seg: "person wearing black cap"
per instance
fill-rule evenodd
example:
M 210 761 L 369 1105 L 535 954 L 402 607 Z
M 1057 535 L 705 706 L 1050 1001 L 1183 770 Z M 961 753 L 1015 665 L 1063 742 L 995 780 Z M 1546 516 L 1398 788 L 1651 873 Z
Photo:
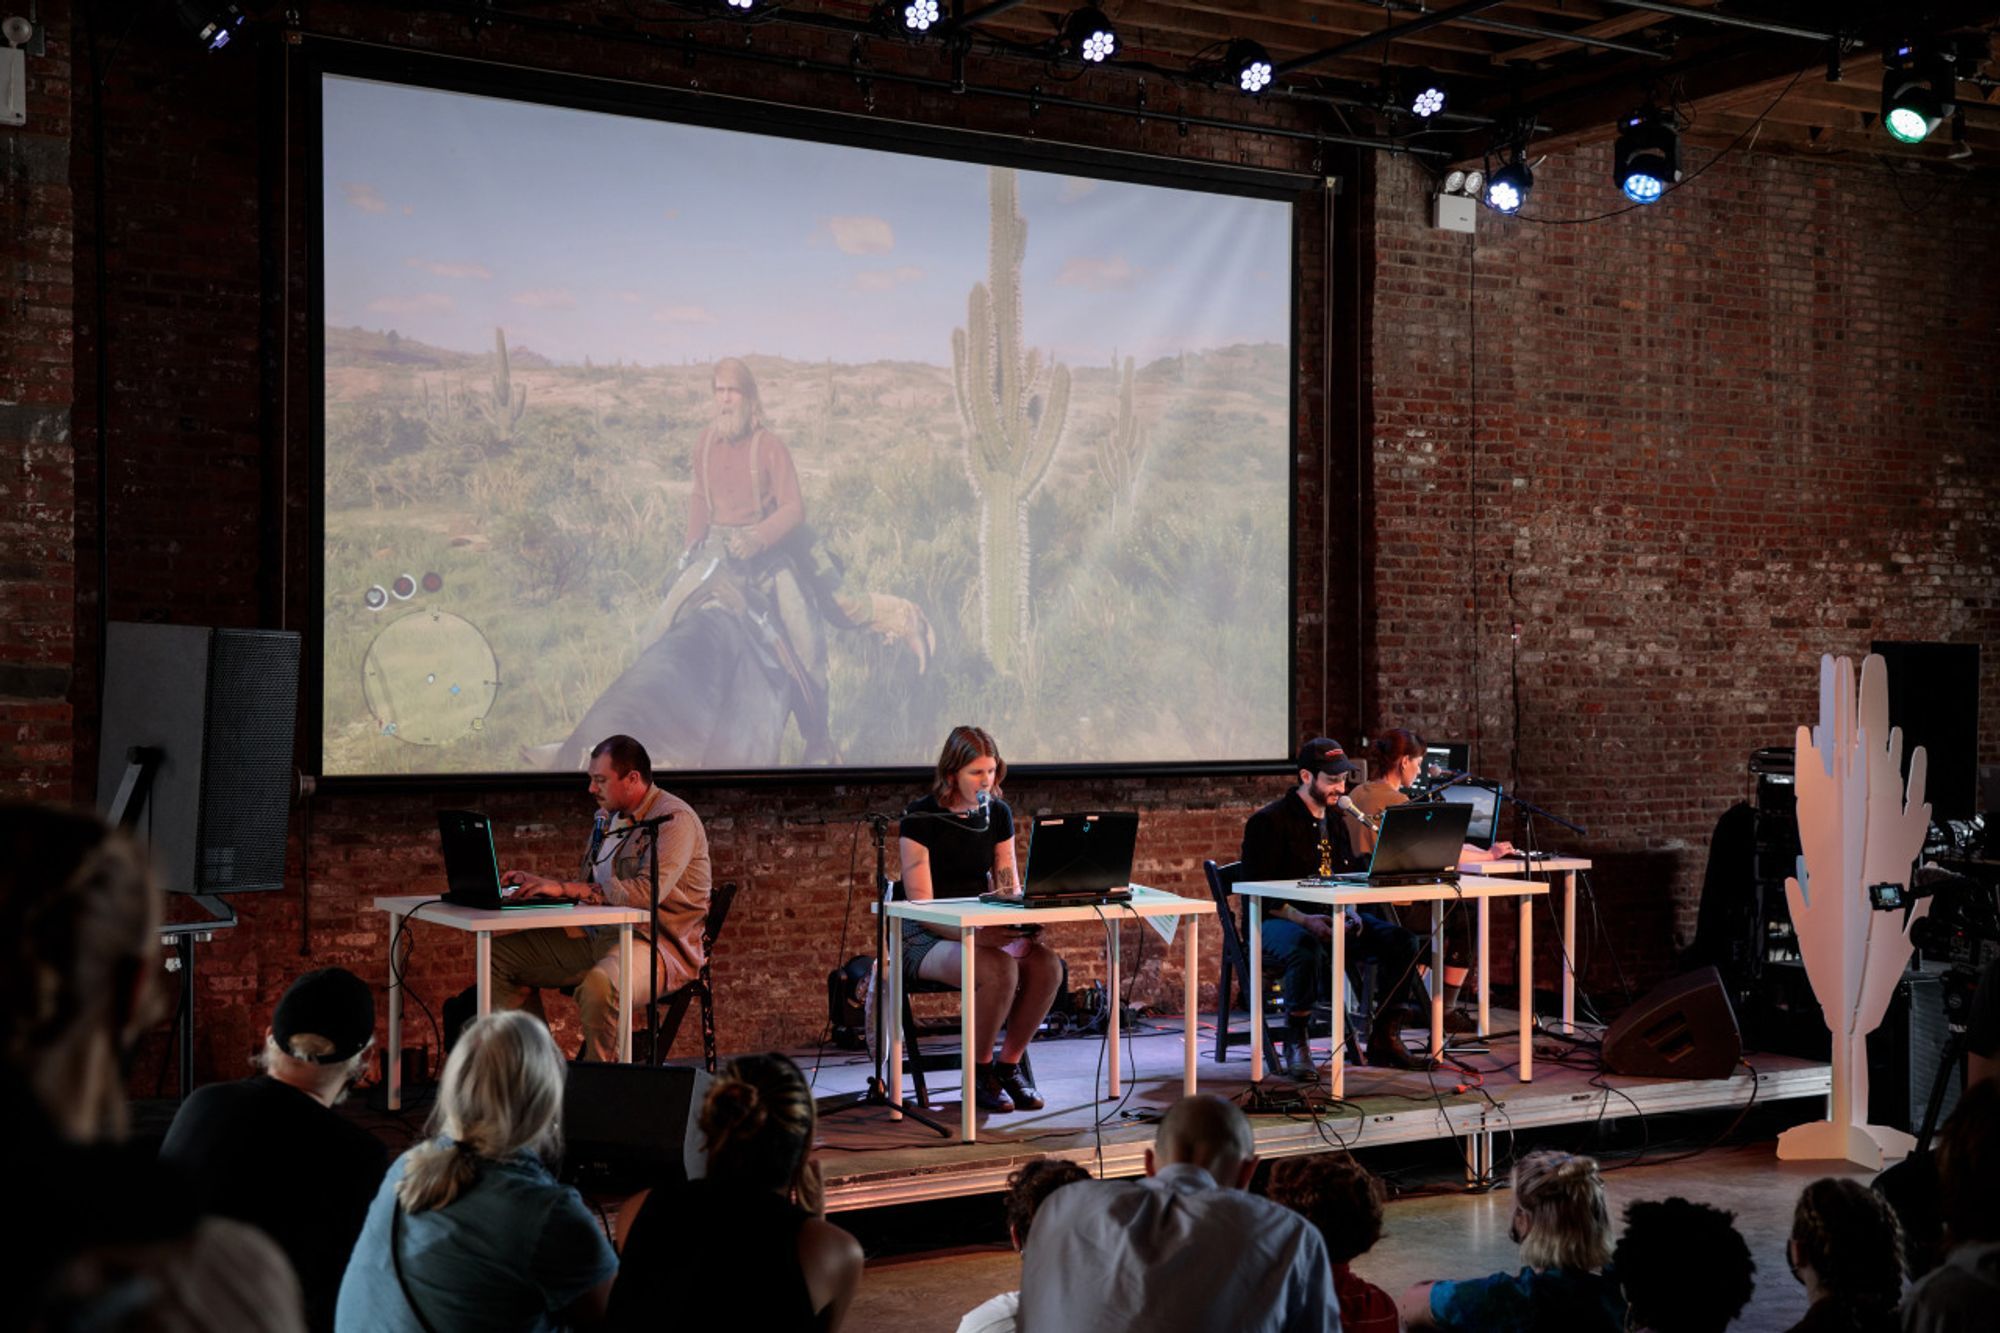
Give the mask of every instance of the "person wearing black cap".
M 349 1256 L 390 1160 L 382 1142 L 332 1109 L 358 1076 L 373 1044 L 375 1005 L 369 985 L 342 968 L 325 968 L 299 976 L 280 999 L 258 1060 L 263 1073 L 243 1080 L 200 1088 L 181 1105 L 161 1149 L 161 1160 L 183 1171 L 197 1186 L 203 1211 L 247 1222 L 265 1232 L 290 1257 L 303 1289 L 309 1327 L 331 1330 L 339 1285 Z
M 1299 879 L 1319 874 L 1321 838 L 1329 843 L 1333 870 L 1348 869 L 1356 862 L 1343 821 L 1327 817 L 1358 769 L 1335 740 L 1318 736 L 1306 742 L 1296 756 L 1296 787 L 1252 815 L 1245 827 L 1241 851 L 1242 879 L 1256 881 Z M 1266 965 L 1280 970 L 1287 1017 L 1284 1063 L 1292 1077 L 1307 1081 L 1317 1075 L 1307 1036 L 1312 1006 L 1329 969 L 1328 945 L 1337 921 L 1318 904 L 1274 899 L 1267 902 L 1260 937 Z M 1417 1067 L 1400 1040 L 1403 1011 L 1414 985 L 1421 946 L 1413 933 L 1393 923 L 1349 908 L 1344 914 L 1350 967 L 1373 957 L 1387 988 L 1366 1043 L 1369 1063 L 1402 1068 Z

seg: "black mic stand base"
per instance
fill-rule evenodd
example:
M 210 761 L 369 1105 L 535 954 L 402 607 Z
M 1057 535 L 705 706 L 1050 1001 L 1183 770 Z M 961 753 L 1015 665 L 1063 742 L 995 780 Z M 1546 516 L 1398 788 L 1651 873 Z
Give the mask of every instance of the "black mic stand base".
M 820 1120 L 847 1111 L 859 1109 L 885 1109 L 925 1126 L 944 1138 L 952 1138 L 952 1131 L 943 1124 L 921 1111 L 912 1109 L 909 1103 L 900 1104 L 890 1101 L 885 1085 L 879 1077 L 870 1075 L 865 1091 L 819 1098 L 816 1102 L 816 1111 Z

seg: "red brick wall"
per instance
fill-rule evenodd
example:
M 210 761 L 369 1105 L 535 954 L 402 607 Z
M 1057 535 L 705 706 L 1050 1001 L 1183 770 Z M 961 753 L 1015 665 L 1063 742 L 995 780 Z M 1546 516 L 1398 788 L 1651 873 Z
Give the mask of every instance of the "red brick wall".
M 1479 766 L 1591 829 L 1604 921 L 1630 967 L 1657 974 L 1689 921 L 1709 826 L 1742 788 L 1743 757 L 1809 718 L 1816 653 L 1861 650 L 1876 636 L 1994 640 L 1995 255 L 1990 187 L 1968 186 L 1912 215 L 1879 168 L 1759 157 L 1728 161 L 1659 209 L 1588 226 L 1539 228 L 1482 217 L 1473 300 L 1466 240 L 1428 231 L 1420 182 L 1401 161 L 1369 162 L 1345 197 L 1358 233 L 1329 243 L 1312 204 L 1302 211 L 1295 690 L 1301 723 L 1347 737 L 1398 722 L 1477 739 Z M 108 76 L 113 615 L 204 623 L 309 625 L 303 325 L 302 157 L 294 156 L 286 231 L 279 65 L 243 50 L 204 60 L 153 15 L 139 18 Z M 203 1066 L 211 1077 L 240 1069 L 285 981 L 303 967 L 339 961 L 380 982 L 388 969 L 374 895 L 436 884 L 433 808 L 476 801 L 501 821 L 503 853 L 548 865 L 571 860 L 586 807 L 568 793 L 322 794 L 294 827 L 295 883 L 310 875 L 310 960 L 300 955 L 300 893 L 257 898 L 203 960 Z M 78 797 L 92 787 L 94 680 L 76 680 L 74 736 L 61 687 L 15 703 L 6 663 L 63 669 L 95 658 L 91 264 L 79 239 L 72 317 L 52 286 L 47 337 L 0 328 L 0 375 L 58 415 L 76 398 L 77 479 L 60 447 L 33 474 L 62 539 L 43 557 L 43 519 L 18 520 L 11 472 L 1 496 L 0 761 L 8 791 L 62 789 L 74 744 Z M 859 911 L 839 940 L 847 890 L 869 871 L 865 837 L 850 862 L 851 823 L 811 827 L 773 815 L 768 791 L 682 786 L 709 823 L 719 875 L 746 886 L 718 959 L 723 1044 L 737 1048 L 810 1038 L 823 1020 L 823 974 L 867 937 Z M 675 54 L 532 34 L 316 6 L 322 28 L 420 47 L 863 110 L 854 81 L 704 59 L 691 77 Z M 1277 780 L 1144 780 L 1014 785 L 1017 806 L 1132 805 L 1146 812 L 1141 878 L 1198 892 L 1199 857 L 1233 850 L 1242 819 Z M 1028 108 L 876 83 L 877 114 L 1215 160 L 1306 167 L 1310 146 Z M 30 203 L 26 245 L 64 266 L 70 227 L 88 228 L 92 167 L 82 59 L 61 42 L 31 68 L 45 114 L 29 127 L 65 165 Z M 1601 210 L 1611 198 L 1600 150 L 1545 161 L 1533 211 L 1563 217 Z M 848 816 L 906 800 L 901 787 L 780 788 L 787 811 Z M 434 1003 L 468 976 L 465 941 L 426 930 L 410 979 Z M 848 40 L 770 26 L 756 40 L 844 62 Z M 1065 93 L 1130 102 L 1124 75 L 1095 75 Z M 19 468 L 24 418 L 0 407 L 8 468 Z M 1178 971 L 1143 978 L 1139 998 L 1173 1002 Z M 980 76 L 1026 86 L 1037 70 L 998 63 Z M 1097 952 L 1082 929 L 1069 952 L 1081 975 Z M 70 345 L 75 360 L 36 370 L 40 348 Z M 1238 104 L 1188 95 L 1190 111 L 1233 115 Z M 1991 757 L 1999 701 L 1988 688 L 1983 754 Z M 1520 622 L 1518 711 L 1511 676 L 1514 621 Z M 290 256 L 290 325 L 276 302 Z M 1255 114 L 1297 120 L 1299 109 L 1272 103 Z M 87 558 L 72 568 L 70 518 Z M 1922 206 L 1935 182 L 1904 186 Z M 1154 108 L 1181 98 L 1154 84 Z

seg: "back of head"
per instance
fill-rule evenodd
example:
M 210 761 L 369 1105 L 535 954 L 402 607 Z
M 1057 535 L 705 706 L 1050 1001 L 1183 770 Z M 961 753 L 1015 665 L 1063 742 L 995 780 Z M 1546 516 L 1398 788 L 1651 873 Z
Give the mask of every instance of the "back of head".
M 1203 1168 L 1219 1185 L 1234 1187 L 1242 1166 L 1253 1159 L 1256 1150 L 1250 1125 L 1240 1109 L 1220 1097 L 1204 1094 L 1180 1098 L 1162 1117 L 1156 1135 L 1154 1152 L 1159 1165 L 1189 1164 Z
M 527 1150 L 552 1161 L 561 1149 L 560 1119 L 566 1070 L 563 1059 L 543 1022 L 528 1012 L 516 1010 L 490 1014 L 467 1025 L 446 1064 L 430 1126 L 434 1138 L 411 1152 L 396 1193 L 404 1208 L 412 1213 L 447 1205 L 476 1180 L 481 1162 L 504 1160 Z
M 1590 1271 L 1603 1267 L 1610 1257 L 1611 1231 L 1608 1204 L 1598 1164 L 1593 1158 L 1551 1150 L 1539 1150 L 1523 1156 L 1514 1168 L 1513 1183 L 1516 1205 L 1528 1214 L 1532 1226 L 1521 1244 L 1522 1260 L 1533 1268 Z
M 1031 1160 L 1009 1175 L 1005 1200 L 1006 1214 L 1013 1241 L 1017 1248 L 1025 1248 L 1034 1217 L 1044 1201 L 1060 1187 L 1091 1178 L 1090 1173 L 1078 1163 L 1058 1158 L 1043 1157 Z
M 1394 728 L 1386 731 L 1375 739 L 1371 748 L 1376 767 L 1375 772 L 1379 775 L 1406 758 L 1421 758 L 1426 752 L 1422 738 L 1412 731 L 1402 728 Z
M 1268 1191 L 1270 1199 L 1304 1216 L 1322 1236 L 1331 1262 L 1343 1265 L 1369 1249 L 1382 1235 L 1384 1192 L 1382 1184 L 1345 1151 L 1287 1158 L 1273 1167 Z
M 68 1137 L 85 1141 L 122 1134 L 125 1108 L 120 1073 L 121 1057 L 152 1019 L 148 984 L 155 956 L 161 901 L 137 844 L 92 815 L 21 804 L 0 807 L 0 965 L 0 1037 L 7 1063 L 32 1090 L 51 1120 Z
M 1631 1312 L 1631 1325 L 1663 1333 L 1721 1333 L 1744 1307 L 1752 1294 L 1755 1265 L 1746 1242 L 1733 1224 L 1733 1214 L 1677 1197 L 1629 1204 L 1625 1212 L 1625 1228 L 1613 1252 L 1612 1262 Z
M 2000 1148 L 2000 1085 L 1989 1079 L 1972 1085 L 1963 1095 L 1939 1136 L 1938 1162 L 1943 1218 L 1953 1243 L 2000 1241 Z
M 373 995 L 367 984 L 346 969 L 335 967 L 309 971 L 295 980 L 278 1003 L 260 1063 L 267 1073 L 289 1085 L 333 1096 L 357 1076 L 373 1039 L 375 1017 Z
M 1791 1239 L 1797 1244 L 1799 1263 L 1812 1269 L 1824 1294 L 1835 1298 L 1836 1304 L 1865 1323 L 1864 1315 L 1882 1315 L 1898 1306 L 1905 1267 L 1901 1227 L 1890 1205 L 1880 1194 L 1853 1179 L 1829 1177 L 1810 1183 L 1802 1192 L 1795 1210 Z
M 774 1053 L 741 1057 L 724 1065 L 708 1091 L 698 1119 L 705 1140 L 708 1178 L 784 1193 L 813 1215 L 824 1211 L 824 1203 L 816 1176 L 805 1169 L 816 1128 L 816 1111 L 810 1086 L 797 1066 L 785 1056 Z

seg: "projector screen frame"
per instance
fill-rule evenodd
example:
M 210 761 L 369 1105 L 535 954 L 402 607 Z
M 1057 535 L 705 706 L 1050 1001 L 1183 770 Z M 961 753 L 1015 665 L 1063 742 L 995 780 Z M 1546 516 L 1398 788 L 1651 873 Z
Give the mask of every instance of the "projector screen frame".
M 682 90 L 309 36 L 292 50 L 307 83 L 303 124 L 307 330 L 306 544 L 311 615 L 301 669 L 299 753 L 302 768 L 327 793 L 434 790 L 505 791 L 567 789 L 580 782 L 581 772 L 532 770 L 406 774 L 327 774 L 324 770 L 325 463 L 326 455 L 323 87 L 327 75 L 372 80 L 419 88 L 954 161 L 1270 200 L 1290 205 L 1288 349 L 1294 372 L 1288 377 L 1286 711 L 1288 737 L 1301 735 L 1295 667 L 1302 639 L 1297 616 L 1299 533 L 1299 334 L 1302 324 L 1299 202 L 1317 195 L 1338 211 L 1339 178 L 1159 156 L 900 122 L 713 93 Z M 909 783 L 929 775 L 929 762 L 914 765 L 658 770 L 676 788 Z M 1209 777 L 1265 775 L 1289 771 L 1288 754 L 1265 759 L 1010 763 L 1014 778 L 1091 780 L 1112 776 Z

